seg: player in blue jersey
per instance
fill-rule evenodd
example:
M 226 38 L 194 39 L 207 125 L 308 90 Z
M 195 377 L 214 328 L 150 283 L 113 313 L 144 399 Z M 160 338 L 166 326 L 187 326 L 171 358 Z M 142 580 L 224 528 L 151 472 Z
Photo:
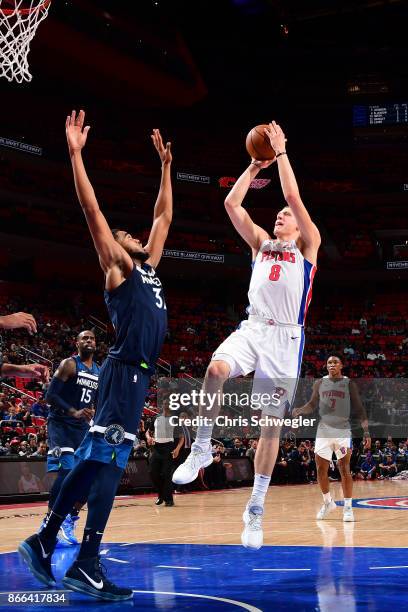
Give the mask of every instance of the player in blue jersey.
M 84 112 L 80 111 L 78 115 L 73 111 L 66 121 L 66 132 L 76 189 L 105 277 L 105 301 L 117 336 L 100 371 L 96 414 L 90 429 L 76 453 L 78 462 L 66 478 L 44 529 L 20 544 L 19 551 L 33 573 L 40 581 L 49 586 L 56 585 L 51 568 L 51 559 L 60 527 L 77 499 L 88 501 L 88 514 L 82 542 L 77 558 L 62 580 L 65 587 L 99 598 L 114 601 L 130 599 L 133 591 L 115 585 L 107 578 L 99 560 L 99 548 L 122 472 L 128 460 L 139 424 L 150 379 L 167 330 L 167 313 L 161 283 L 155 272 L 161 257 L 172 217 L 172 192 L 170 171 L 172 159 L 170 142 L 164 146 L 159 130 L 154 130 L 151 138 L 160 158 L 162 167 L 160 190 L 155 204 L 153 222 L 147 244 L 144 248 L 140 241 L 125 230 L 111 230 L 100 209 L 83 163 L 81 151 L 86 142 L 89 126 L 84 127 Z
M 91 331 L 85 330 L 77 335 L 76 344 L 78 355 L 62 360 L 53 377 L 46 396 L 46 400 L 50 406 L 50 412 L 47 424 L 48 430 L 48 447 L 47 468 L 49 472 L 57 472 L 57 477 L 51 489 L 47 515 L 40 529 L 44 527 L 66 476 L 74 466 L 74 452 L 78 448 L 89 428 L 89 424 L 94 414 L 93 408 L 98 385 L 99 367 L 93 360 L 96 347 L 95 334 Z M 80 501 L 76 501 L 71 511 L 62 524 L 58 539 L 62 545 L 69 545 L 78 544 L 75 534 L 75 524 L 79 517 L 79 511 L 83 505 Z

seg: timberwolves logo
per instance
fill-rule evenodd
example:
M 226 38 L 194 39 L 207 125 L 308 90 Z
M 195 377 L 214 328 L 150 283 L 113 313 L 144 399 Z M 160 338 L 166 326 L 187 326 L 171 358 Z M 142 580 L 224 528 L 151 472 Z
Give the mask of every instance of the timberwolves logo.
M 383 509 L 404 510 L 408 510 L 408 496 L 402 497 L 395 497 L 373 498 L 353 499 L 352 506 L 363 509 Z M 337 505 L 343 505 L 343 502 L 336 502 Z
M 125 431 L 122 426 L 116 424 L 112 424 L 106 428 L 106 430 L 104 434 L 104 438 L 107 443 L 114 446 L 121 444 L 125 438 Z
M 51 453 L 54 458 L 59 459 L 61 456 L 62 452 L 60 447 L 55 447 L 52 451 Z

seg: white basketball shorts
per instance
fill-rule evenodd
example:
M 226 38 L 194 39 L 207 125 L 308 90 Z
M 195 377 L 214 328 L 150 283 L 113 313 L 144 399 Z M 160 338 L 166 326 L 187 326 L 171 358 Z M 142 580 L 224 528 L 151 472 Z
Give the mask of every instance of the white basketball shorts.
M 217 361 L 221 360 L 227 362 L 230 367 L 230 378 L 248 374 L 254 371 L 254 380 L 251 397 L 264 395 L 265 401 L 262 401 L 262 413 L 280 418 L 284 416 L 286 409 L 291 407 L 295 396 L 302 358 L 304 343 L 304 328 L 298 325 L 281 325 L 256 317 L 250 316 L 248 320 L 243 321 L 238 329 L 231 334 L 216 350 L 211 359 Z M 269 403 L 267 399 L 274 391 L 280 395 L 281 399 L 277 407 L 275 399 Z
M 340 459 L 347 455 L 348 450 L 350 449 L 352 444 L 351 431 L 347 430 L 342 431 L 338 429 L 331 432 L 326 428 L 318 427 L 316 435 L 315 446 L 315 454 L 331 462 L 333 453 L 334 452 L 337 458 Z M 333 436 L 334 433 L 336 437 Z

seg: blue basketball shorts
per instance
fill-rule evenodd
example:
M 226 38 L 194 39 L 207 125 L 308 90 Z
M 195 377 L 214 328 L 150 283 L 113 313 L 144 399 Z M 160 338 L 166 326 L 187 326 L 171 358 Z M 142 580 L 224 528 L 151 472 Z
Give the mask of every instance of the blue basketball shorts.
M 151 377 L 133 365 L 108 357 L 103 364 L 99 375 L 96 414 L 88 433 L 75 454 L 76 460 L 92 460 L 107 463 L 115 462 L 118 467 L 125 468 L 134 442 L 139 425 Z
M 49 419 L 47 424 L 48 434 L 48 439 L 47 472 L 58 471 L 61 469 L 70 470 L 74 467 L 74 454 L 76 450 L 80 445 L 86 434 L 89 428 L 76 427 L 61 421 L 57 421 L 53 419 Z

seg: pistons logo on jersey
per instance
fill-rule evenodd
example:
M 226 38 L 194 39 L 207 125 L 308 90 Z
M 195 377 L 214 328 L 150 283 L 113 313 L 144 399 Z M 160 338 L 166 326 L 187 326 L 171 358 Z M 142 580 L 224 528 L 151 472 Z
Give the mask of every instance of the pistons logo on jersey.
M 295 250 L 291 248 L 291 243 L 283 243 L 279 244 L 275 242 L 270 243 L 270 247 L 261 252 L 260 263 L 269 262 L 273 262 L 269 272 L 269 281 L 279 281 L 281 276 L 282 264 L 296 264 L 296 254 Z

